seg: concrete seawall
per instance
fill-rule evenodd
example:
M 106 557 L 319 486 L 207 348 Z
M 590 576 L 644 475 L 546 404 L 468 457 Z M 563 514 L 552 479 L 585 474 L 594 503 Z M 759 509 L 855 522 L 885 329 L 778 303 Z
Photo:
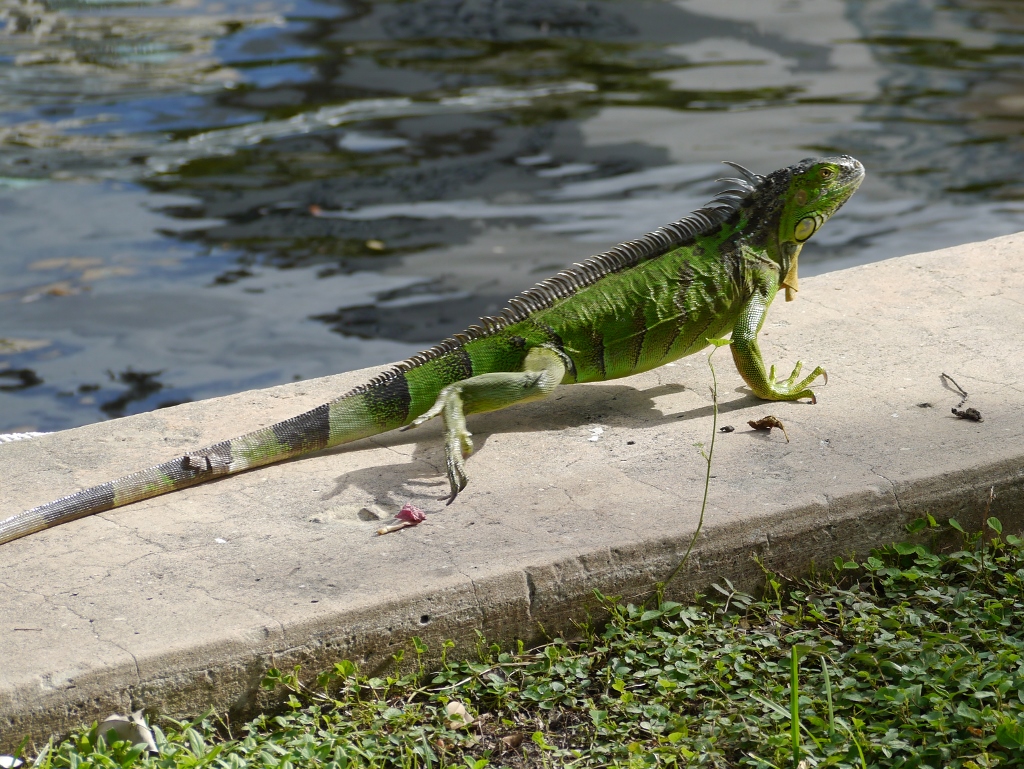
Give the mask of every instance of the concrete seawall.
M 468 653 L 480 632 L 499 643 L 561 632 L 586 615 L 594 589 L 641 600 L 677 565 L 697 526 L 706 468 L 696 445 L 712 435 L 711 377 L 704 353 L 638 377 L 560 389 L 552 399 L 469 419 L 478 451 L 469 461 L 470 487 L 448 508 L 438 426 L 396 433 L 218 481 L 84 519 L 0 547 L 0 749 L 11 750 L 28 734 L 36 744 L 111 712 L 144 708 L 166 715 L 196 714 L 211 705 L 244 714 L 259 705 L 259 680 L 270 665 L 316 672 L 345 657 L 369 671 L 383 667 L 415 635 L 437 652 L 446 638 Z M 717 435 L 705 526 L 685 571 L 672 584 L 669 595 L 686 597 L 724 578 L 752 590 L 762 573 L 754 558 L 789 574 L 904 537 L 904 524 L 927 513 L 977 527 L 986 515 L 998 516 L 1008 532 L 1024 529 L 1024 238 L 1024 234 L 887 261 L 804 280 L 796 303 L 775 302 L 760 338 L 765 357 L 787 375 L 797 358 L 830 372 L 816 404 L 759 402 L 746 391 L 726 350 L 715 354 L 721 425 L 737 429 Z M 365 380 L 372 372 L 362 371 L 200 402 L 0 446 L 0 518 L 308 409 Z M 430 513 L 423 525 L 378 538 L 372 512 L 391 516 L 407 501 Z M 958 420 L 950 411 L 961 400 L 939 380 L 942 372 L 957 380 L 985 421 Z M 782 420 L 790 438 L 749 429 L 746 421 L 772 414 Z

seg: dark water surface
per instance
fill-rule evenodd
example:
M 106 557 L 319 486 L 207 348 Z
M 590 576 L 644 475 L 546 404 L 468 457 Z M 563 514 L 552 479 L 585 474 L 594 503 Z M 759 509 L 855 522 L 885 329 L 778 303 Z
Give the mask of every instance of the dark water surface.
M 504 306 L 506 298 L 573 261 L 677 218 L 713 195 L 726 158 L 764 173 L 812 154 L 847 152 L 864 161 L 870 177 L 856 197 L 808 246 L 801 261 L 803 275 L 1024 230 L 1024 3 L 1017 0 L 697 0 L 627 2 L 560 0 L 424 0 L 373 3 L 313 0 L 136 2 L 0 0 L 6 28 L 0 48 L 0 432 L 59 429 L 175 403 L 400 359 Z

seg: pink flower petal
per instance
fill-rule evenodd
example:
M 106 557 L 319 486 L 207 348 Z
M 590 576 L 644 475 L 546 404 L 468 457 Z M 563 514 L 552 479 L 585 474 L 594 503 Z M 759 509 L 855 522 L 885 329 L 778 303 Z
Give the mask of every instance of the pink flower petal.
M 424 511 L 410 503 L 406 503 L 396 516 L 397 519 L 406 522 L 410 524 L 415 525 L 425 520 L 426 515 Z

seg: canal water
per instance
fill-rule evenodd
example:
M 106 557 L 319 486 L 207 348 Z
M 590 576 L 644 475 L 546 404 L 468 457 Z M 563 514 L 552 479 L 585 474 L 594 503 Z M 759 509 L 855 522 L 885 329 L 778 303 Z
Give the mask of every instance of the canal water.
M 714 195 L 729 159 L 764 173 L 810 155 L 845 152 L 862 159 L 870 175 L 859 193 L 809 244 L 801 259 L 802 276 L 1024 230 L 1024 2 L 1008 0 L 409 0 L 402 2 L 259 0 L 0 0 L 0 408 L 0 432 L 60 429 L 173 404 L 401 359 L 503 307 L 508 297 L 572 262 L 679 217 Z

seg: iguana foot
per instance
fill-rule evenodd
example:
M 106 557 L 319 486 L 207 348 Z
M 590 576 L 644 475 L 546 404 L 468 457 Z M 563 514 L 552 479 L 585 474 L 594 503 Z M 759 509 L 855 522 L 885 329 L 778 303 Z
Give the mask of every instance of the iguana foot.
M 468 483 L 465 465 L 465 459 L 473 453 L 474 448 L 470 433 L 465 422 L 461 393 L 456 391 L 449 396 L 453 402 L 451 408 L 446 408 L 443 413 L 445 428 L 445 449 L 446 471 L 450 486 L 451 493 L 445 504 L 449 506 Z
M 533 348 L 527 355 L 522 372 L 493 372 L 479 375 L 448 385 L 441 390 L 433 406 L 410 423 L 405 429 L 420 425 L 441 414 L 445 427 L 445 446 L 446 472 L 452 490 L 446 504 L 451 504 L 468 483 L 464 461 L 473 451 L 473 444 L 465 420 L 465 414 L 496 410 L 517 403 L 521 403 L 545 397 L 551 393 L 565 375 L 565 364 L 560 353 L 545 347 Z
M 445 431 L 445 456 L 446 472 L 452 493 L 445 504 L 451 504 L 468 483 L 464 459 L 473 453 L 471 434 L 466 426 L 462 394 L 463 384 L 459 382 L 443 388 L 433 406 L 402 429 L 406 430 L 421 425 L 441 414 L 444 423 Z
M 772 400 L 797 400 L 801 398 L 810 398 L 812 404 L 816 402 L 816 398 L 812 390 L 808 389 L 808 385 L 820 376 L 824 377 L 824 384 L 827 384 L 827 374 L 823 367 L 816 367 L 811 374 L 798 382 L 797 381 L 803 366 L 802 361 L 797 361 L 791 374 L 786 380 L 776 383 L 776 369 L 774 365 L 769 370 L 767 386 L 767 392 L 763 394 L 757 393 L 761 397 Z

